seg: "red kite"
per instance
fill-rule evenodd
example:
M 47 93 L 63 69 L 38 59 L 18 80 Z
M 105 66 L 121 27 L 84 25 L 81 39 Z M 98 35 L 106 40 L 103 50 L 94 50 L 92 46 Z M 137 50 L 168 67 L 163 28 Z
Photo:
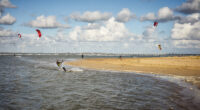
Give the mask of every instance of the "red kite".
M 158 26 L 158 22 L 155 21 L 154 23 L 154 27 L 157 27 Z
M 21 38 L 21 34 L 18 34 L 18 37 Z
M 42 37 L 41 31 L 38 29 L 36 29 L 36 30 L 40 39 L 41 35 Z

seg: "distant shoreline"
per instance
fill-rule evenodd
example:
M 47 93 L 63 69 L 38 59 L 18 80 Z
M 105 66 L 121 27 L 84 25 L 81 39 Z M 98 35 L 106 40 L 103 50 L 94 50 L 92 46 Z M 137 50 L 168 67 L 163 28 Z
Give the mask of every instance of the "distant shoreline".
M 177 56 L 200 56 L 200 54 L 185 54 L 171 53 L 155 54 L 140 54 L 142 53 L 135 54 L 137 53 L 129 54 L 125 54 L 109 53 L 23 53 L 7 52 L 0 52 L 0 56 L 12 56 L 17 55 L 24 56 L 29 55 L 27 56 L 32 55 L 75 55 L 79 56 L 84 55 L 86 57 L 111 57 L 116 58 L 120 56 L 128 58 L 141 57 L 162 57 Z
M 84 68 L 102 70 L 108 70 L 130 72 L 137 72 L 139 71 L 144 73 L 163 74 L 165 75 L 168 74 L 180 76 L 192 76 L 196 77 L 198 82 L 195 81 L 194 83 L 200 88 L 200 56 L 185 56 L 181 57 L 155 57 L 135 58 L 121 58 L 123 59 L 117 58 L 91 58 L 74 61 L 69 62 L 65 62 L 66 65 L 76 66 Z

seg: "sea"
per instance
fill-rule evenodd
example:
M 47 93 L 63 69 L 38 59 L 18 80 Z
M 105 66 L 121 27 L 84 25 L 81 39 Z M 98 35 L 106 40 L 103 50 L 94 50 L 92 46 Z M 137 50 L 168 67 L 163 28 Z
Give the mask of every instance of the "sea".
M 0 110 L 200 110 L 200 90 L 195 86 L 178 77 L 131 72 L 122 72 L 87 69 L 65 65 L 65 66 L 69 71 L 65 72 L 56 65 L 56 60 L 73 61 L 81 59 L 81 55 L 78 54 L 74 55 L 61 55 L 57 54 L 41 55 L 40 54 L 36 55 L 29 54 L 27 55 L 0 55 Z M 92 55 L 83 57 L 89 58 L 102 57 L 97 55 Z M 109 57 L 117 57 L 115 56 L 106 56 Z

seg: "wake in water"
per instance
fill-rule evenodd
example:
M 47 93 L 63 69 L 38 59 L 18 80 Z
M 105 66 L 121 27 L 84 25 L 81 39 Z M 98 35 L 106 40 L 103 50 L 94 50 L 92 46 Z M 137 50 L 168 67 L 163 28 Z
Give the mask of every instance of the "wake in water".
M 64 72 L 68 71 L 66 72 L 83 72 L 83 69 L 77 67 L 67 66 L 69 65 L 65 65 L 61 64 L 63 65 L 59 67 L 56 63 L 56 59 L 54 63 L 54 61 L 48 61 L 42 60 L 44 61 L 32 59 L 26 58 L 17 57 L 20 58 L 20 60 L 26 61 L 30 63 L 33 63 L 34 64 L 34 68 L 38 68 L 52 70 L 60 71 L 64 71 L 63 68 L 63 67 L 67 70 Z M 70 61 L 72 61 L 76 59 L 67 58 L 69 59 L 64 59 L 65 62 Z

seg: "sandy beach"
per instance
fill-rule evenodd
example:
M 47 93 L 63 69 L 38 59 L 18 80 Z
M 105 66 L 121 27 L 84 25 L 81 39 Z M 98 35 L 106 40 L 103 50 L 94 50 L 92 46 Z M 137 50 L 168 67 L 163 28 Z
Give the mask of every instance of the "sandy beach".
M 193 76 L 197 78 L 196 81 L 200 80 L 200 56 L 186 56 L 182 57 L 161 57 L 133 58 L 121 58 L 123 59 L 117 58 L 91 58 L 85 59 L 69 62 L 65 62 L 66 65 L 78 66 L 79 67 L 92 69 L 103 70 L 123 71 L 128 72 L 139 72 L 146 73 L 163 74 L 167 74 L 180 76 L 184 76 L 188 77 L 189 76 Z M 197 85 L 200 85 L 198 81 L 198 83 Z

